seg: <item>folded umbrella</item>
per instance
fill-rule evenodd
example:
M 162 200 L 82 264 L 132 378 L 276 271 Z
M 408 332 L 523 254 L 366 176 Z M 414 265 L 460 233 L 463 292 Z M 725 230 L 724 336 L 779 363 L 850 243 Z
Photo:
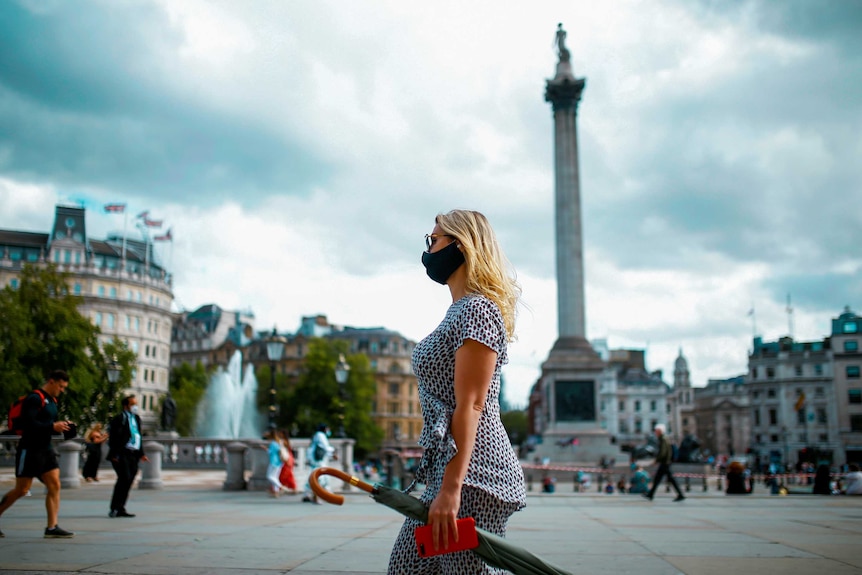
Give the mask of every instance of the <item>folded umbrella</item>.
M 572 575 L 570 572 L 549 563 L 523 548 L 513 544 L 499 536 L 477 528 L 479 546 L 471 550 L 490 566 L 507 570 L 517 575 Z M 342 505 L 345 497 L 327 491 L 319 485 L 318 479 L 319 475 L 332 475 L 351 485 L 369 493 L 376 502 L 381 503 L 411 518 L 427 524 L 427 509 L 421 501 L 401 491 L 379 484 L 369 484 L 338 469 L 323 467 L 313 470 L 309 479 L 310 486 L 316 495 L 327 502 L 337 505 Z

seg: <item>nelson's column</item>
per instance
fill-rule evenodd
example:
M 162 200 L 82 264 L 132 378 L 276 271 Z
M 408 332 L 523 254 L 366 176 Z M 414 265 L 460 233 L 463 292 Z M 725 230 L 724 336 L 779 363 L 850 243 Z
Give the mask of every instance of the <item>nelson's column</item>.
M 585 322 L 584 274 L 577 130 L 577 107 L 585 86 L 585 79 L 574 77 L 569 52 L 565 44 L 566 33 L 560 24 L 557 31 L 556 42 L 559 58 L 555 76 L 546 83 L 545 100 L 552 104 L 554 119 L 555 225 L 556 269 L 558 297 L 558 337 L 542 367 L 542 373 L 533 391 L 539 401 L 531 401 L 534 424 L 542 432 L 543 440 L 534 455 L 557 461 L 597 462 L 603 456 L 621 461 L 623 456 L 599 422 L 599 387 L 606 365 L 586 339 Z

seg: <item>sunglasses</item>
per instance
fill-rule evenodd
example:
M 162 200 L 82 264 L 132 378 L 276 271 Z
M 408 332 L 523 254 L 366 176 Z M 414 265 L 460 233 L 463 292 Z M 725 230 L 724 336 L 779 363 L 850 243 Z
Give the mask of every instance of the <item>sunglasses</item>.
M 443 237 L 455 237 L 448 234 L 425 234 L 425 239 L 426 251 L 430 252 L 430 251 L 435 244 L 438 238 Z

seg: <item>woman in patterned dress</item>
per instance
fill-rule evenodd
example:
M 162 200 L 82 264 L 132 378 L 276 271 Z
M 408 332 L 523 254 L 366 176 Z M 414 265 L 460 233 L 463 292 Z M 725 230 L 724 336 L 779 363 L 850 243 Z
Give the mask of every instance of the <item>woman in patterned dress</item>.
M 413 353 L 413 367 L 418 379 L 423 425 L 419 443 L 426 450 L 415 477 L 426 486 L 421 498 L 429 510 L 428 523 L 432 528 L 434 546 L 441 546 L 456 529 L 456 518 L 473 517 L 478 527 L 503 536 L 511 514 L 524 507 L 526 497 L 523 472 L 500 419 L 499 404 L 501 367 L 508 361 L 506 344 L 513 339 L 515 311 L 520 291 L 487 218 L 475 211 L 454 210 L 437 216 L 435 228 L 426 238 L 427 251 L 421 257 L 430 279 L 449 287 L 453 302 L 440 325 L 416 346 Z M 488 567 L 472 552 L 464 551 L 423 558 L 418 555 L 413 533 L 419 522 L 407 518 L 398 536 L 389 561 L 389 575 L 499 573 L 503 571 Z

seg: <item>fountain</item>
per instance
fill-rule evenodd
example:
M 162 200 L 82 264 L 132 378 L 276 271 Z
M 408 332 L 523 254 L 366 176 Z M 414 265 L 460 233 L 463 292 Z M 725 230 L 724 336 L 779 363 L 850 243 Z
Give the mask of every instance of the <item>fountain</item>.
M 198 406 L 195 431 L 197 437 L 225 439 L 258 438 L 261 433 L 261 418 L 256 407 L 256 399 L 258 384 L 251 364 L 247 365 L 244 378 L 242 372 L 242 354 L 238 349 L 231 357 L 226 370 L 221 367 L 212 375 L 203 399 Z

